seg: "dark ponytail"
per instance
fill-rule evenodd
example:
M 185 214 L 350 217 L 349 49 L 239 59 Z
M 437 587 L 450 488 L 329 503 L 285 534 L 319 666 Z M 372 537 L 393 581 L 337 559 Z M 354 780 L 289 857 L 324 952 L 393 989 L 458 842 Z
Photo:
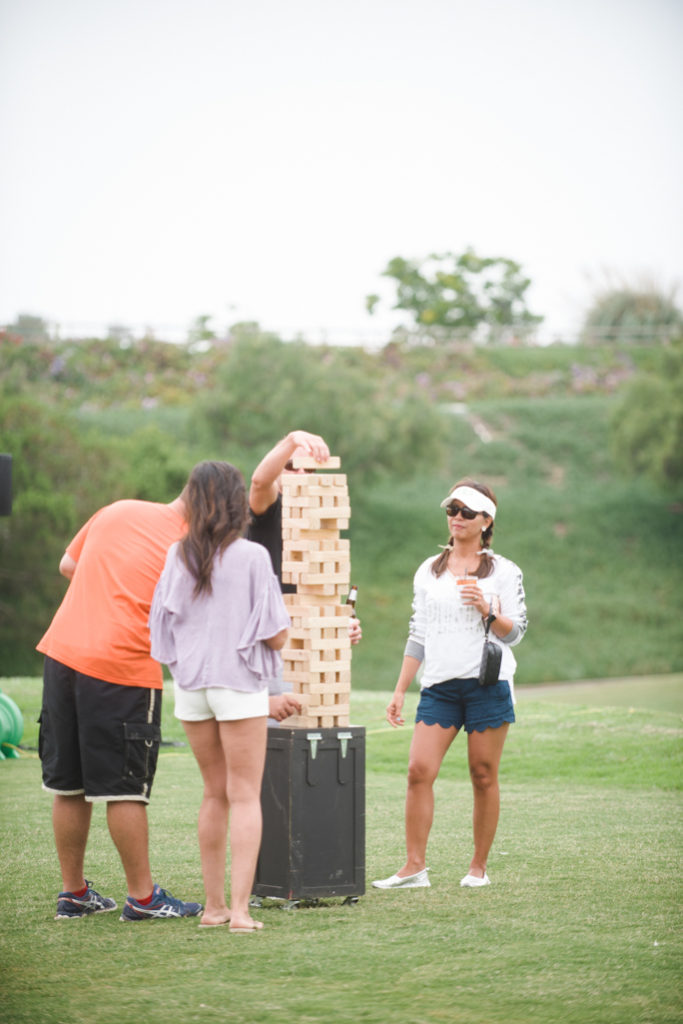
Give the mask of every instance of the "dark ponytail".
M 185 503 L 188 532 L 180 544 L 180 554 L 185 564 L 195 579 L 194 596 L 212 592 L 211 577 L 215 556 L 223 552 L 232 542 L 243 534 L 249 515 L 245 484 L 241 472 L 227 462 L 204 461 L 194 466 L 182 495 Z

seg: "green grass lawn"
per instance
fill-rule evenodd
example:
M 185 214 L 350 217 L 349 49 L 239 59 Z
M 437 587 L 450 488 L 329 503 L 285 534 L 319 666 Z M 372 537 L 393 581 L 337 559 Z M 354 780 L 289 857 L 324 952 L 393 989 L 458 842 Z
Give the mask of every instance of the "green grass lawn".
M 53 921 L 59 878 L 51 831 L 49 797 L 40 790 L 40 764 L 33 750 L 0 764 L 0 813 L 3 821 L 0 1016 L 4 1024 L 109 1024 L 187 1022 L 363 1022 L 367 1024 L 528 1024 L 664 1024 L 683 1020 L 681 995 L 681 677 L 577 685 L 572 701 L 563 687 L 522 689 L 502 766 L 502 815 L 488 867 L 493 884 L 485 890 L 460 890 L 471 852 L 471 796 L 462 737 L 456 739 L 436 787 L 437 806 L 429 853 L 432 889 L 386 893 L 369 888 L 370 881 L 396 870 L 402 857 L 402 812 L 410 729 L 391 730 L 382 719 L 387 692 L 354 692 L 351 720 L 367 728 L 367 892 L 354 907 L 330 899 L 317 906 L 287 911 L 272 903 L 255 912 L 267 926 L 261 935 L 231 936 L 222 930 L 199 932 L 196 920 L 124 925 L 115 913 L 78 921 Z M 163 748 L 149 816 L 154 877 L 184 898 L 201 898 L 202 889 L 195 829 L 201 782 L 187 747 Z M 95 807 L 87 876 L 121 903 L 126 893 L 120 865 L 106 830 L 104 808 Z M 26 718 L 25 745 L 33 746 L 40 681 L 3 679 L 0 688 L 18 702 Z M 182 736 L 166 700 L 164 738 L 179 741 Z

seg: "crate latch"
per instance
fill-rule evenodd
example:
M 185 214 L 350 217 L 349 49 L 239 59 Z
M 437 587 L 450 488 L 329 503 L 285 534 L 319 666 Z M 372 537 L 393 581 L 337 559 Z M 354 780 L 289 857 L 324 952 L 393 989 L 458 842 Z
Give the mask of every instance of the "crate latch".
M 348 748 L 348 741 L 353 738 L 353 734 L 349 732 L 339 732 L 337 736 L 339 743 L 337 765 L 337 780 L 340 785 L 345 785 L 352 781 L 354 766 L 354 759 L 350 757 L 347 758 Z
M 306 760 L 306 781 L 309 786 L 316 786 L 318 782 L 318 777 L 321 769 L 316 768 L 317 749 L 319 743 L 323 738 L 321 733 L 313 732 L 305 734 L 309 744 L 309 749 L 308 756 Z
M 306 737 L 309 742 L 310 748 L 310 755 L 312 759 L 315 759 L 317 755 L 317 746 L 318 742 L 322 740 L 322 735 L 319 733 L 307 733 Z
M 340 742 L 341 754 L 342 759 L 346 758 L 347 751 L 348 747 L 348 741 L 353 738 L 353 734 L 349 732 L 338 732 L 338 738 Z

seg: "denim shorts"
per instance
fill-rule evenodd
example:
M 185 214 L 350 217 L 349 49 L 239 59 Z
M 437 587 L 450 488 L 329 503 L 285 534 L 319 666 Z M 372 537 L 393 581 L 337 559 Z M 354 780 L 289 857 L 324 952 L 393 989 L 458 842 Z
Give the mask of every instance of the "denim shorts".
M 509 682 L 501 679 L 494 686 L 482 687 L 476 678 L 450 680 L 422 689 L 416 713 L 416 722 L 423 722 L 428 725 L 438 724 L 444 728 L 455 727 L 458 731 L 464 726 L 466 732 L 482 732 L 488 728 L 496 728 L 515 721 L 515 717 Z
M 44 679 L 39 738 L 39 752 L 42 763 L 43 789 L 61 795 L 83 795 L 87 801 L 132 800 L 148 803 L 156 768 L 161 737 L 161 714 L 162 690 L 110 683 L 83 674 L 47 656 L 44 666 Z

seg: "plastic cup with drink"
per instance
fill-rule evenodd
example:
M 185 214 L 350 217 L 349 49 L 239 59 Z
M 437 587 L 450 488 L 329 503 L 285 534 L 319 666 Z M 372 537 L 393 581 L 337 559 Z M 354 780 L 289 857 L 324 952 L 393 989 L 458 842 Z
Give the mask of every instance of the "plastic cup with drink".
M 477 577 L 465 574 L 456 577 L 456 583 L 459 588 L 471 587 L 477 585 L 479 581 Z M 469 606 L 469 602 L 465 600 L 462 588 L 459 592 L 461 603 Z

